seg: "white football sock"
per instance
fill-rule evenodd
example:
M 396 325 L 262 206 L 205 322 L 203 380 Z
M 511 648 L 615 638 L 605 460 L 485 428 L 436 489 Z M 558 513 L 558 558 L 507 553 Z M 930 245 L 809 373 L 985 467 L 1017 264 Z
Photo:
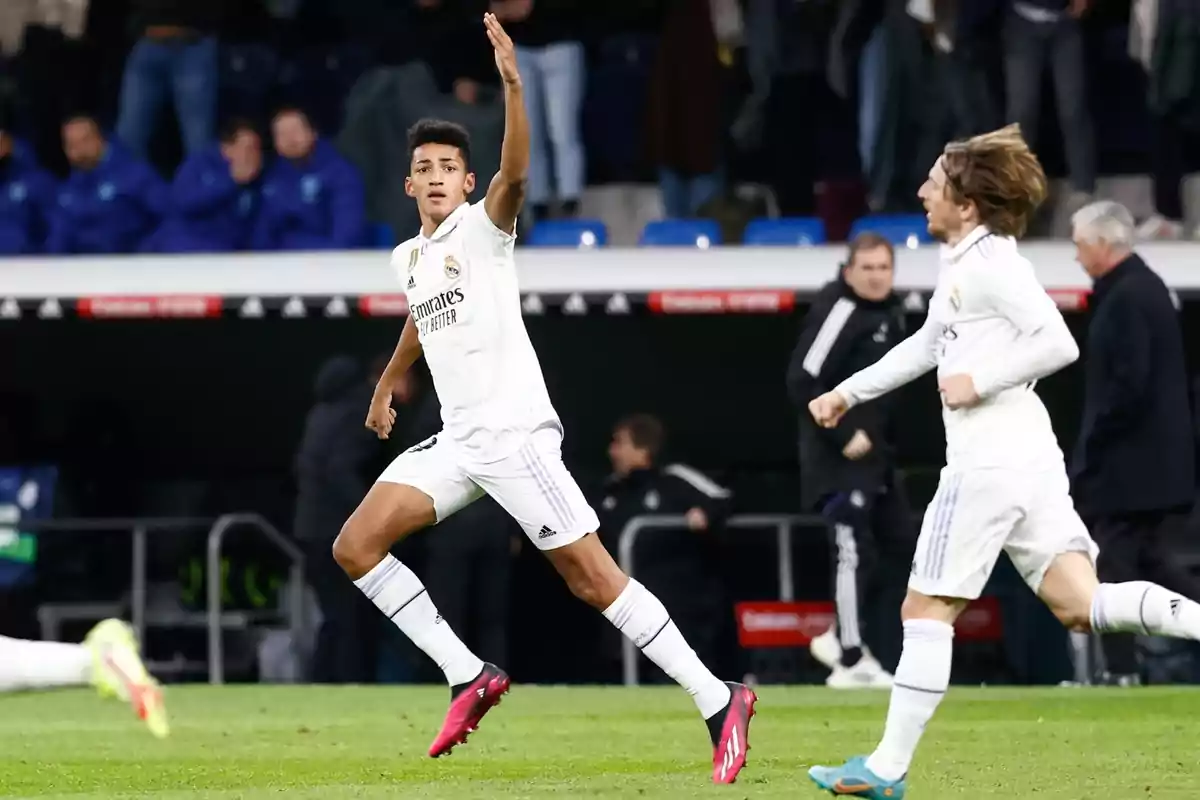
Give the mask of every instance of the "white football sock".
M 415 644 L 432 659 L 444 673 L 449 684 L 455 686 L 469 682 L 478 676 L 483 668 L 483 662 L 469 650 L 440 615 L 419 578 L 407 567 L 389 554 L 369 572 L 353 583 Z
M 1143 580 L 1116 584 L 1105 583 L 1099 585 L 1094 595 L 1091 608 L 1091 622 L 1093 630 L 1099 633 L 1112 632 L 1129 632 L 1196 640 L 1200 640 L 1200 604 L 1155 584 Z
M 684 688 L 693 698 L 703 716 L 706 720 L 719 712 L 729 703 L 731 695 L 729 688 L 706 668 L 692 648 L 687 643 L 661 602 L 641 584 L 631 578 L 617 599 L 603 612 L 604 616 L 628 638 L 652 661 Z
M 905 621 L 903 649 L 895 674 L 884 735 L 880 743 L 867 762 L 867 766 L 876 776 L 889 781 L 899 780 L 906 774 L 925 728 L 944 696 L 949 684 L 953 649 L 953 626 L 939 621 L 919 619 Z
M 93 661 L 91 653 L 84 645 L 55 642 L 31 641 L 0 637 L 0 692 L 18 691 L 45 688 L 87 685 L 91 679 Z

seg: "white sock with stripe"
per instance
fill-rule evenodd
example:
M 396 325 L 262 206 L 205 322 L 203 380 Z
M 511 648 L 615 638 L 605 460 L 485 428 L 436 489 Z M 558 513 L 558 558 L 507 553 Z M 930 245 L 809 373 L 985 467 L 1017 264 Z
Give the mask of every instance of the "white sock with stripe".
M 895 673 L 885 731 L 880 743 L 867 762 L 867 767 L 877 776 L 888 781 L 898 780 L 906 774 L 925 728 L 945 694 L 949 684 L 953 649 L 953 626 L 939 621 L 918 619 L 905 621 L 903 651 Z
M 438 612 L 422 582 L 410 569 L 389 554 L 369 572 L 353 582 L 411 641 L 432 659 L 444 673 L 449 684 L 455 686 L 470 682 L 478 676 L 483 668 L 483 663 L 457 636 Z
M 91 679 L 93 664 L 91 652 L 82 644 L 21 640 L 0 636 L 0 692 L 7 692 L 48 688 L 87 685 Z
M 640 649 L 645 655 L 685 689 L 693 698 L 702 716 L 707 719 L 721 711 L 729 703 L 731 694 L 728 686 L 714 675 L 701 661 L 695 652 L 687 643 L 661 602 L 639 582 L 631 578 L 625 588 L 613 603 L 603 611 L 604 616 Z
M 1200 640 L 1200 604 L 1153 583 L 1142 581 L 1135 581 L 1117 584 L 1100 583 L 1093 597 L 1091 609 L 1091 625 L 1094 632 L 1129 632 L 1195 640 Z

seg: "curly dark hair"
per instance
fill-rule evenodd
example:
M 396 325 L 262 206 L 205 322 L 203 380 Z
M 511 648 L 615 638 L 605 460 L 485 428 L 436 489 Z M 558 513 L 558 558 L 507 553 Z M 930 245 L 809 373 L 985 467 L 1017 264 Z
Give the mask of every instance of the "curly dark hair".
M 470 169 L 470 135 L 462 125 L 448 121 L 428 118 L 419 120 L 408 130 L 408 149 L 410 161 L 416 148 L 426 144 L 441 144 L 455 147 L 459 150 L 466 168 Z

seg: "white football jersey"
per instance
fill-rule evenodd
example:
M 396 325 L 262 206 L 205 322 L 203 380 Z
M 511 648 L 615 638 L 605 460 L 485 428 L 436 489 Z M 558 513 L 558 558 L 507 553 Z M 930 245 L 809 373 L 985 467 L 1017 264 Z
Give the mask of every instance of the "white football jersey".
M 480 203 L 463 203 L 443 221 L 430 238 L 419 234 L 393 250 L 392 264 L 406 289 L 409 307 L 439 399 L 445 434 L 455 441 L 467 459 L 483 463 L 498 461 L 518 450 L 533 431 L 544 426 L 562 427 L 550 400 L 539 363 L 523 321 L 514 256 L 515 235 L 496 228 Z
M 970 408 L 953 410 L 943 407 L 948 466 L 959 468 L 1005 467 L 1023 469 L 1061 468 L 1064 462 L 1048 413 L 1034 389 L 1034 380 L 1002 389 L 1005 376 L 1025 374 L 1044 375 L 1056 370 L 1077 356 L 1077 349 L 1056 305 L 1038 281 L 1031 263 L 1018 253 L 1015 240 L 979 227 L 953 247 L 943 245 L 938 280 L 923 327 L 878 363 L 846 381 L 840 388 L 853 403 L 871 399 L 936 366 L 939 378 L 960 374 L 970 374 L 983 401 Z M 1027 346 L 1035 335 L 1049 339 L 1039 338 L 1039 347 Z

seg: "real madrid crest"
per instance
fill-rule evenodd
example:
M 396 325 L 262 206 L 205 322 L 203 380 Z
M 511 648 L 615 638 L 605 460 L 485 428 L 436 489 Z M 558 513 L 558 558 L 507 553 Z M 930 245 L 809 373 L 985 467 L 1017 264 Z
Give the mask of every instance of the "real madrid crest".
M 415 268 L 419 259 L 420 253 L 418 249 L 414 248 L 411 252 L 408 267 L 408 272 L 411 273 Z
M 461 270 L 459 265 L 455 258 L 451 255 L 446 255 L 444 262 L 444 269 L 446 277 L 450 279 L 456 279 L 460 276 Z
M 961 299 L 958 287 L 956 286 L 951 289 L 949 300 L 951 306 L 956 312 L 960 310 L 961 306 Z

